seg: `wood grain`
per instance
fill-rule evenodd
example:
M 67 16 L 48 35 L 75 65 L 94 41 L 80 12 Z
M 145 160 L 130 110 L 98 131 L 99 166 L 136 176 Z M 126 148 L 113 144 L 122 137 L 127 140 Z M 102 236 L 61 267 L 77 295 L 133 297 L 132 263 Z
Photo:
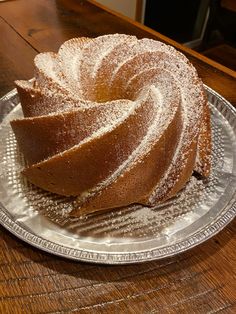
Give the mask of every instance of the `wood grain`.
M 1 244 L 7 249 L 1 251 L 0 264 L 1 273 L 0 284 L 0 300 L 5 310 L 27 304 L 27 310 L 33 313 L 54 312 L 63 312 L 79 311 L 79 313 L 88 313 L 95 312 L 110 313 L 116 311 L 121 313 L 128 309 L 130 313 L 148 313 L 152 311 L 157 313 L 161 312 L 172 313 L 181 311 L 201 313 L 215 312 L 223 308 L 230 313 L 235 307 L 235 269 L 232 273 L 232 262 L 235 262 L 234 252 L 235 236 L 235 224 L 232 224 L 215 238 L 188 252 L 176 257 L 158 262 L 154 262 L 137 265 L 121 266 L 102 266 L 85 264 L 67 261 L 39 251 L 19 242 L 4 230 L 0 230 L 3 235 Z
M 13 28 L 4 21 L 2 17 L 0 17 L 0 34 L 4 34 L 4 36 L 1 36 L 0 53 L 0 91 L 0 97 L 6 93 L 14 87 L 14 80 L 21 78 L 24 79 L 30 79 L 33 75 L 33 59 L 37 52 L 36 50 L 31 47 L 15 32 Z
M 233 48 L 233 47 L 226 44 L 222 44 L 212 48 L 207 49 L 209 50 L 204 51 L 204 55 L 218 62 L 227 66 L 228 66 L 235 71 L 236 71 L 236 48 Z
M 0 234 L 0 313 L 201 313 L 236 313 L 236 265 L 235 240 L 236 223 L 232 221 L 230 225 L 213 238 L 188 252 L 172 258 L 140 264 L 121 266 L 105 266 L 74 262 L 50 255 L 23 243 L 1 227 Z M 0 31 L 1 35 L 0 54 L 0 90 L 1 96 L 13 87 L 15 79 L 30 78 L 33 74 L 32 60 L 38 51 L 57 50 L 61 43 L 67 39 L 77 36 L 97 36 L 102 34 L 118 32 L 137 35 L 139 37 L 149 37 L 173 43 L 163 36 L 117 15 L 87 1 L 52 1 L 20 0 L 0 3 Z M 174 42 L 177 48 L 186 53 L 197 68 L 205 83 L 220 92 L 235 105 L 235 73 L 215 64 Z

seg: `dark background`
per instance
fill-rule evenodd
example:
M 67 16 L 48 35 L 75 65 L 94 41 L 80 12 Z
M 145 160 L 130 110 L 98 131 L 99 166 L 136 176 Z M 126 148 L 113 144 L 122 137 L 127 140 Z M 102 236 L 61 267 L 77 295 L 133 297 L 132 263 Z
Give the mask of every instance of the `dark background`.
M 236 47 L 236 12 L 231 11 L 222 7 L 220 0 L 180 0 L 176 1 L 168 0 L 146 0 L 146 7 L 144 24 L 179 42 L 183 43 L 191 41 L 195 39 L 200 35 L 207 12 L 207 8 L 209 8 L 209 16 L 202 44 L 203 48 L 207 48 L 220 43 L 225 42 L 235 47 Z

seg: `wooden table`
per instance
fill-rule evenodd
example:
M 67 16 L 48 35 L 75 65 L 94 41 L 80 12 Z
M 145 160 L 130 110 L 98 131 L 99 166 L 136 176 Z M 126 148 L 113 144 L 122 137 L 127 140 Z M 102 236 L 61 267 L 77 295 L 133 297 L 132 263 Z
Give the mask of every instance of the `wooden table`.
M 100 266 L 70 261 L 47 254 L 20 241 L 4 229 L 0 228 L 1 239 L 0 281 L 0 313 L 7 313 L 195 313 L 236 313 L 236 256 L 235 221 L 216 236 L 205 243 L 181 255 L 160 261 L 126 266 Z M 233 104 L 236 105 L 236 95 L 235 91 L 236 73 L 190 50 L 151 30 L 87 1 L 63 0 L 17 0 L 0 3 L 0 92 L 1 96 L 13 88 L 15 79 L 27 79 L 33 77 L 33 58 L 40 51 L 56 51 L 62 42 L 75 36 L 88 36 L 93 37 L 108 33 L 120 33 L 133 34 L 140 38 L 145 37 L 155 38 L 174 45 L 188 56 L 196 67 L 204 82 L 220 93 Z

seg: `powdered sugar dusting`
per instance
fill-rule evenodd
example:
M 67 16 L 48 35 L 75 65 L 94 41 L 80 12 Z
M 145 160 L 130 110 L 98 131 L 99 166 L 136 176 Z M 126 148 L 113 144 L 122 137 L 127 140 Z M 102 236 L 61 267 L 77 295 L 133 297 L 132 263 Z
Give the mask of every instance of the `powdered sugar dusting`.
M 170 145 L 171 139 L 165 142 L 169 136 L 165 136 L 170 127 L 175 128 L 177 141 L 171 145 L 176 148 L 174 154 L 168 155 L 169 164 L 164 173 L 158 173 L 156 181 L 148 189 L 149 195 L 139 195 L 133 202 L 143 199 L 144 204 L 155 205 L 162 197 L 166 198 L 178 181 L 184 171 L 194 143 L 198 138 L 205 100 L 202 84 L 197 75 L 196 71 L 184 56 L 173 48 L 157 41 L 146 39 L 139 40 L 133 36 L 118 34 L 101 36 L 94 39 L 84 38 L 71 39 L 63 44 L 60 48 L 58 54 L 50 53 L 39 54 L 35 59 L 35 69 L 36 79 L 31 86 L 25 86 L 23 82 L 17 84 L 23 92 L 22 102 L 23 110 L 29 118 L 25 120 L 25 124 L 19 122 L 19 127 L 31 128 L 32 132 L 39 132 L 36 128 L 40 121 L 50 128 L 58 119 L 62 119 L 62 130 L 55 130 L 55 144 L 58 140 L 58 136 L 67 138 L 68 146 L 62 145 L 60 149 L 51 149 L 43 158 L 40 163 L 36 163 L 27 169 L 28 174 L 34 169 L 51 164 L 57 170 L 64 157 L 66 163 L 70 163 L 68 156 L 79 153 L 83 155 L 83 148 L 86 144 L 101 141 L 112 133 L 127 132 L 122 135 L 121 141 L 114 147 L 114 151 L 118 151 L 117 158 L 112 169 L 103 175 L 99 173 L 100 181 L 92 186 L 88 185 L 78 196 L 78 205 L 83 206 L 87 201 L 91 202 L 107 188 L 112 188 L 120 178 L 128 177 L 130 171 L 145 160 L 146 156 L 154 154 L 155 150 L 164 138 L 164 144 L 159 145 L 163 151 Z M 136 134 L 136 139 L 130 144 L 124 144 L 123 137 L 131 138 L 130 134 Z M 77 126 L 71 112 L 83 116 Z M 51 187 L 50 191 L 59 193 L 66 188 L 58 185 L 58 189 Z M 79 182 L 72 172 L 71 177 L 75 182 Z M 89 121 L 90 113 L 98 111 Z M 47 174 L 41 171 L 42 181 L 46 182 L 43 176 Z M 134 189 L 129 179 L 130 190 Z M 63 195 L 76 195 L 69 192 Z M 24 101 L 25 94 L 29 98 Z M 84 136 L 80 136 L 85 128 Z M 139 124 L 140 131 L 136 130 Z M 153 163 L 153 168 L 158 166 Z M 34 182 L 33 175 L 30 179 Z M 57 186 L 57 181 L 52 184 Z

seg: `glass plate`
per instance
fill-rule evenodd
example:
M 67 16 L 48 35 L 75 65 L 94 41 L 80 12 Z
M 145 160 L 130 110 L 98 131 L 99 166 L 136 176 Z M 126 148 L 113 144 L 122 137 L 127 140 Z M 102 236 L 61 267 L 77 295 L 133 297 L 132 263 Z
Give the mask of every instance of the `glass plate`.
M 213 90 L 205 86 L 207 92 L 212 115 L 213 149 L 213 165 L 210 177 L 204 181 L 199 181 L 193 177 L 183 190 L 176 197 L 161 205 L 151 208 L 138 205 L 129 206 L 120 210 L 115 210 L 96 214 L 82 218 L 69 218 L 68 214 L 72 207 L 72 200 L 42 190 L 28 183 L 19 172 L 24 166 L 24 159 L 18 150 L 15 138 L 8 121 L 23 116 L 15 89 L 0 100 L 0 117 L 3 121 L 0 126 L 0 223 L 7 229 L 21 239 L 45 251 L 64 257 L 81 261 L 109 264 L 123 264 L 141 262 L 168 257 L 187 250 L 205 241 L 220 231 L 235 217 L 236 207 L 236 111 L 229 103 Z

